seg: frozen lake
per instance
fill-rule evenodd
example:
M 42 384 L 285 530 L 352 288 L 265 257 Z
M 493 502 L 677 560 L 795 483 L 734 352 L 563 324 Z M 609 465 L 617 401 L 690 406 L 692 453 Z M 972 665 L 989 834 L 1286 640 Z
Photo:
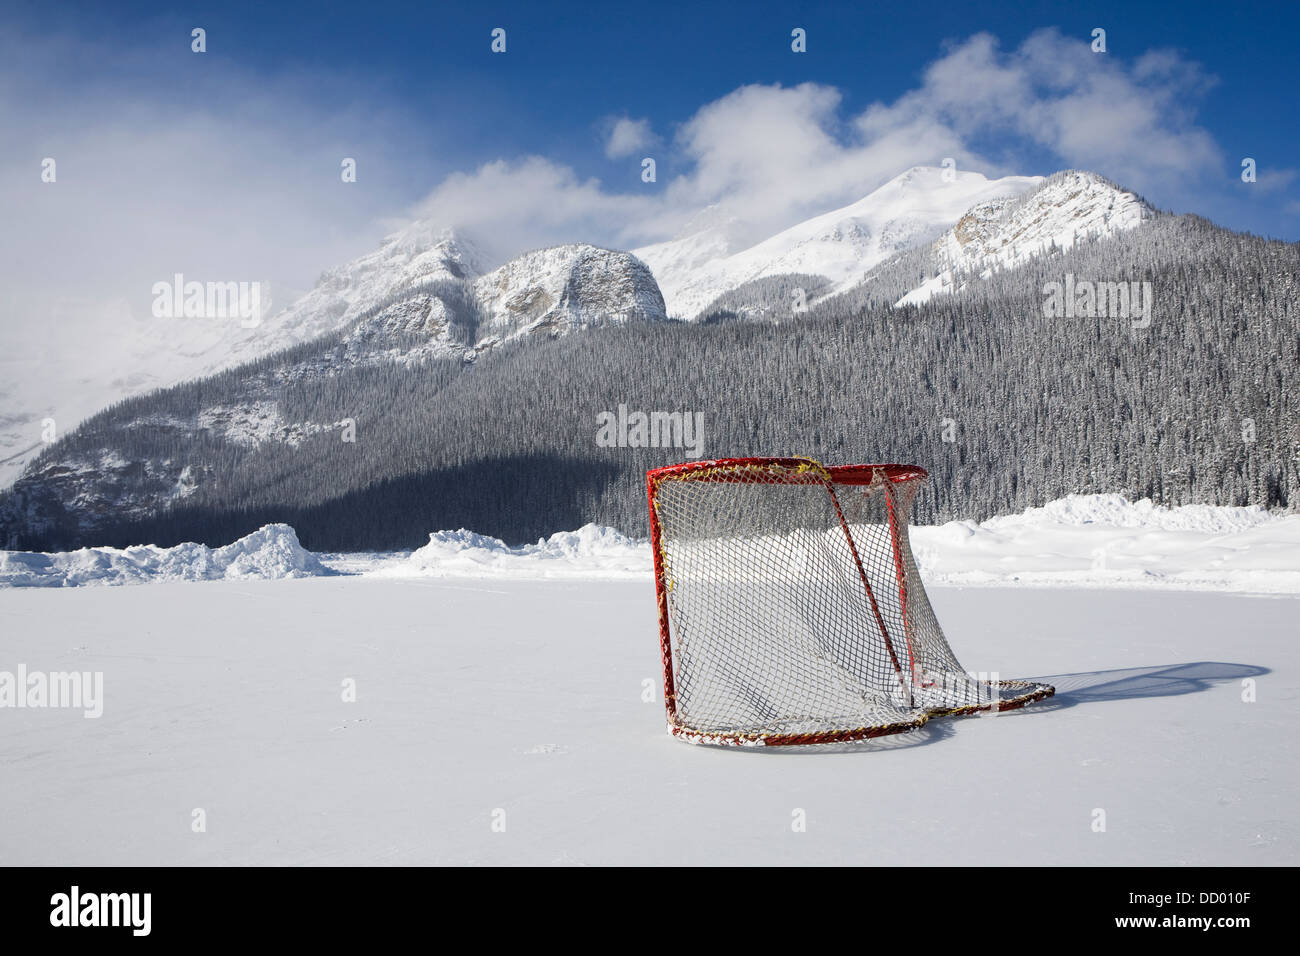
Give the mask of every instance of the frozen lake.
M 103 672 L 104 712 L 97 720 L 70 709 L 0 709 L 0 861 L 11 864 L 1025 864 L 1300 864 L 1295 727 L 1300 691 L 1299 598 L 1156 590 L 928 588 L 958 660 L 968 669 L 1045 680 L 1059 688 L 1056 699 L 992 718 L 936 719 L 914 734 L 836 749 L 741 751 L 691 746 L 665 734 L 653 586 L 646 581 L 371 577 L 266 581 L 160 582 L 138 587 L 14 589 L 0 593 L 0 670 Z M 1245 679 L 1255 680 L 1256 702 L 1242 701 Z M 204 813 L 207 832 L 192 831 L 195 809 Z M 343 701 L 348 680 L 355 682 L 356 702 Z M 654 703 L 642 702 L 644 680 L 653 686 Z

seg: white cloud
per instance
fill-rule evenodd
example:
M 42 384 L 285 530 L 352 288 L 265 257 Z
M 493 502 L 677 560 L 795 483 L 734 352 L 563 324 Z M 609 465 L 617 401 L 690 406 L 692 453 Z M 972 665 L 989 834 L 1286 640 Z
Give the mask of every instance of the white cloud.
M 747 85 L 701 109 L 680 131 L 677 144 L 692 168 L 667 185 L 668 214 L 684 215 L 706 204 L 718 204 L 725 213 L 754 224 L 756 235 L 859 198 L 886 180 L 912 165 L 937 164 L 946 156 L 953 156 L 965 167 L 990 164 L 969 150 L 950 129 L 919 116 L 885 124 L 862 122 L 845 130 L 840 108 L 842 95 L 835 88 L 809 83 L 793 87 Z
M 633 119 L 626 117 L 620 117 L 613 120 L 609 127 L 606 138 L 605 153 L 608 158 L 615 159 L 627 157 L 650 147 L 657 141 L 648 119 Z
M 657 200 L 650 194 L 619 194 L 606 191 L 597 179 L 580 179 L 572 169 L 536 156 L 514 161 L 499 160 L 485 164 L 471 173 L 457 173 L 448 177 L 411 211 L 413 216 L 464 230 L 493 258 L 499 260 L 528 249 L 565 242 L 584 241 L 614 245 L 625 235 L 622 224 L 636 223 L 657 213 Z
M 991 163 L 968 150 L 952 130 L 917 117 L 864 126 L 848 144 L 839 137 L 841 96 L 838 90 L 813 83 L 792 87 L 748 85 L 704 106 L 680 128 L 670 150 L 687 171 L 654 188 L 616 193 L 597 180 L 580 178 L 572 169 L 540 156 L 490 162 L 472 172 L 452 174 L 410 213 L 464 230 L 497 259 L 539 246 L 580 239 L 625 249 L 673 236 L 709 205 L 717 216 L 739 218 L 754 238 L 836 205 L 853 201 L 912 164 L 936 164 L 951 155 L 965 168 L 991 168 Z
M 995 37 L 981 33 L 956 46 L 926 69 L 921 86 L 887 107 L 878 107 L 876 120 L 891 123 L 918 119 L 941 124 L 967 139 L 1001 136 L 1010 147 L 1046 149 L 1060 160 L 1061 165 L 1091 169 L 1140 190 L 1173 175 L 1188 177 L 1204 175 L 1223 161 L 1209 133 L 1192 122 L 1193 100 L 1215 81 L 1171 51 L 1152 51 L 1141 56 L 1129 68 L 1114 54 L 1095 54 L 1084 41 L 1066 38 L 1054 29 L 1036 32 L 1013 51 L 1003 54 Z
M 389 184 L 404 151 L 398 122 L 381 110 L 355 105 L 373 93 L 315 77 L 267 81 L 219 60 L 191 54 L 186 43 L 171 85 L 151 81 L 171 51 L 97 46 L 70 40 L 11 35 L 0 40 L 0 87 L 13 94 L 0 98 L 0 122 L 6 148 L 0 154 L 0 288 L 0 350 L 45 335 L 51 316 L 87 337 L 112 335 L 94 302 L 126 303 L 135 314 L 148 315 L 152 284 L 179 272 L 205 281 L 273 281 L 295 289 L 311 286 L 324 268 L 373 248 L 383 231 L 378 218 L 410 201 Z M 339 165 L 345 156 L 358 160 L 358 184 L 342 183 Z M 41 182 L 43 158 L 56 161 L 57 182 Z
M 911 165 L 936 165 L 949 156 L 961 167 L 995 175 L 1055 171 L 1023 166 L 1025 155 L 1055 157 L 1054 168 L 1084 167 L 1144 192 L 1167 181 L 1192 182 L 1221 166 L 1222 156 L 1209 133 L 1194 123 L 1195 98 L 1214 82 L 1196 65 L 1167 50 L 1150 51 L 1130 63 L 1113 54 L 1092 54 L 1088 42 L 1047 30 L 1034 33 L 1015 49 L 1003 51 L 994 37 L 982 33 L 948 47 L 924 72 L 919 86 L 890 102 L 875 102 L 856 115 L 844 115 L 840 90 L 820 84 L 744 86 L 702 107 L 680 126 L 669 148 L 661 150 L 681 172 L 648 191 L 614 192 L 543 158 L 487 165 L 474 174 L 453 176 L 439 186 L 420 212 L 457 218 L 456 223 L 535 245 L 583 237 L 610 245 L 629 247 L 671 237 L 709 206 L 711 220 L 738 219 L 738 232 L 756 239 L 819 212 L 854 201 Z M 623 118 L 610 125 L 606 153 L 629 156 L 650 136 L 648 122 Z
M 158 386 L 203 363 L 228 330 L 217 326 L 152 320 L 153 285 L 180 273 L 190 280 L 259 282 L 273 309 L 314 283 L 324 269 L 372 250 L 384 233 L 381 217 L 407 205 L 418 192 L 402 184 L 409 157 L 429 154 L 407 132 L 413 125 L 385 113 L 383 92 L 361 86 L 358 80 L 289 72 L 271 78 L 256 76 L 213 53 L 192 55 L 187 42 L 148 48 L 27 34 L 16 27 L 0 32 L 0 302 L 0 460 L 38 440 L 42 417 L 54 417 L 61 433 L 124 391 Z M 358 160 L 358 183 L 345 185 L 339 177 L 344 156 Z M 56 182 L 41 181 L 45 158 L 55 160 Z M 176 35 L 188 37 L 188 23 Z
M 1300 176 L 1300 170 L 1293 167 L 1275 167 L 1267 165 L 1257 169 L 1257 178 L 1256 183 L 1252 184 L 1261 193 L 1267 194 L 1291 188 Z

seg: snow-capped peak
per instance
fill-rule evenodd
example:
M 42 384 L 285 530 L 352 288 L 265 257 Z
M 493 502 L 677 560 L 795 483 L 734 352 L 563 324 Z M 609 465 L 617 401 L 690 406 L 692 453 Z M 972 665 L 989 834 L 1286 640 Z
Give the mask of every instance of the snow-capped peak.
M 735 251 L 728 240 L 738 229 L 724 220 L 692 235 L 635 250 L 635 254 L 650 266 L 664 294 L 670 314 L 692 318 L 721 294 L 757 278 L 793 273 L 821 275 L 832 281 L 832 292 L 858 283 L 872 267 L 893 255 L 936 238 L 975 204 L 1017 197 L 1042 182 L 1041 177 L 1007 177 L 991 180 L 978 173 L 917 165 L 896 176 L 860 200 L 842 208 L 806 220 L 751 246 Z
M 486 315 L 479 331 L 480 347 L 526 332 L 562 332 L 577 327 L 630 321 L 652 321 L 666 318 L 663 299 L 649 269 L 631 254 L 580 243 L 552 247 L 525 253 L 475 281 L 473 290 Z
M 482 255 L 472 242 L 449 229 L 437 227 L 427 222 L 416 222 L 386 237 L 377 249 L 348 263 L 326 270 L 311 291 L 268 321 L 274 327 L 249 344 L 259 353 L 269 352 L 268 337 L 273 336 L 284 338 L 276 347 L 302 342 L 341 327 L 374 306 L 420 284 L 442 279 L 472 279 L 482 274 L 484 267 Z
M 898 304 L 919 304 L 934 296 L 959 289 L 964 281 L 976 275 L 986 279 L 997 269 L 1012 268 L 1052 248 L 1067 249 L 1080 241 L 1107 237 L 1134 228 L 1154 216 L 1154 210 L 1139 197 L 1096 174 L 1069 169 L 1042 180 L 1038 188 L 1016 199 L 998 198 L 973 206 L 934 245 L 941 265 L 937 274 L 899 300 Z

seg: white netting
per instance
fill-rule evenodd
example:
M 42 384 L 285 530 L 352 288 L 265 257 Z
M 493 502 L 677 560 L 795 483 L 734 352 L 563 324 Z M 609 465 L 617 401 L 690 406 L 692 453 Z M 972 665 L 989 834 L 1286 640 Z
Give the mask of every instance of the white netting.
M 953 656 L 926 598 L 906 537 L 907 514 L 923 471 L 904 472 L 901 479 L 857 469 L 842 482 L 813 461 L 754 461 L 704 465 L 652 478 L 652 504 L 659 529 L 660 569 L 671 643 L 671 718 L 676 731 L 730 742 L 799 743 L 866 737 L 912 729 L 934 714 L 1006 705 L 1051 693 L 1045 686 L 970 679 Z

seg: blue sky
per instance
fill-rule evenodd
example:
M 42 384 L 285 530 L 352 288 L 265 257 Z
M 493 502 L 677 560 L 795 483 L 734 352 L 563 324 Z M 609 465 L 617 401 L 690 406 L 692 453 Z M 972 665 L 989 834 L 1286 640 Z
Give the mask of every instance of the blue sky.
M 908 166 L 954 156 L 960 166 L 991 174 L 1044 174 L 1073 165 L 1093 169 L 1141 192 L 1158 206 L 1199 213 L 1228 227 L 1294 240 L 1300 237 L 1300 189 L 1293 44 L 1300 31 L 1300 6 L 1293 4 L 946 4 L 722 3 L 565 4 L 533 3 L 191 4 L 182 13 L 149 4 L 9 3 L 0 51 L 0 195 L 12 211 L 0 251 L 18 277 L 85 288 L 85 295 L 180 268 L 256 274 L 306 286 L 322 268 L 365 251 L 388 229 L 412 216 L 446 217 L 513 252 L 514 246 L 582 238 L 625 247 L 673 235 L 710 203 L 768 230 L 857 198 Z M 32 188 L 31 170 L 46 156 L 59 158 L 59 192 Z M 358 183 L 341 187 L 337 170 L 343 155 L 358 159 Z M 648 154 L 658 162 L 657 183 L 642 183 L 640 160 Z M 191 53 L 189 30 L 206 28 L 208 53 Z M 507 29 L 507 53 L 490 53 L 490 30 Z M 1241 159 L 1257 160 L 1259 182 L 1241 183 Z M 1107 30 L 1105 55 L 1087 49 L 1094 27 Z M 790 51 L 793 27 L 806 29 L 808 53 Z M 624 150 L 609 139 L 621 118 Z

